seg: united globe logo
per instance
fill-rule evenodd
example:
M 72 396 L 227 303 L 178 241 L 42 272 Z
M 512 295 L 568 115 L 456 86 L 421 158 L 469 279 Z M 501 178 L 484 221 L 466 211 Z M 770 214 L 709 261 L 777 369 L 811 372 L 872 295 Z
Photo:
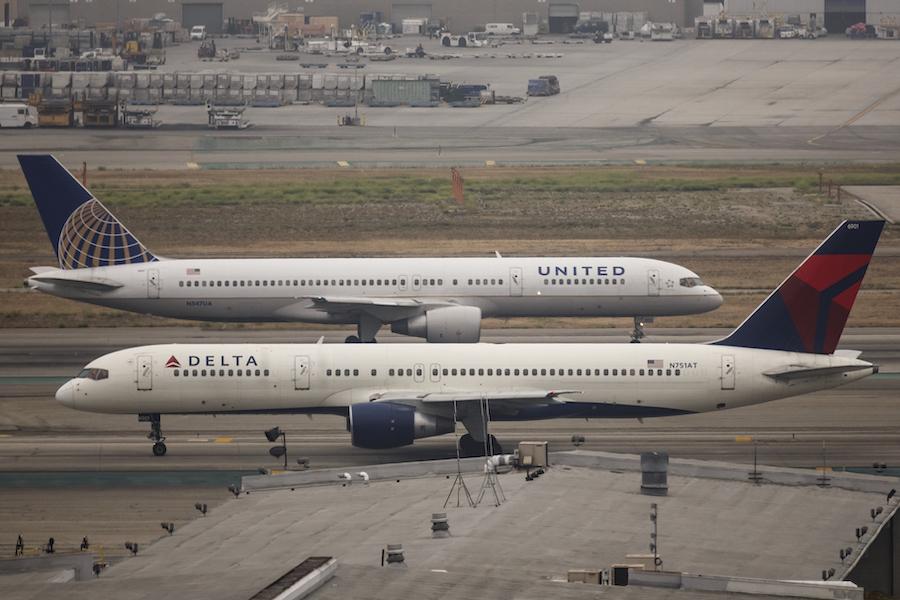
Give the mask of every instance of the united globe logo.
M 157 260 L 97 199 L 91 199 L 80 206 L 69 216 L 60 233 L 57 252 L 61 268 L 72 269 L 151 262 Z

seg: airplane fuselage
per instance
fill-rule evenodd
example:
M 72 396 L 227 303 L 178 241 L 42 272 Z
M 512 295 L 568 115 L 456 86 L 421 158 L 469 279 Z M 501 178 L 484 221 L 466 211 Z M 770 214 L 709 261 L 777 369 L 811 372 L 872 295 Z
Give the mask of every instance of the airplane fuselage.
M 497 258 L 221 259 L 173 260 L 72 270 L 42 270 L 27 280 L 30 286 L 50 294 L 119 309 L 174 318 L 221 321 L 292 321 L 323 323 L 357 323 L 360 317 L 355 302 L 375 299 L 384 303 L 396 298 L 426 305 L 432 303 L 478 307 L 484 317 L 549 316 L 645 317 L 702 313 L 719 307 L 722 297 L 687 269 L 671 263 L 649 259 L 621 257 Z M 374 313 L 384 310 L 383 322 L 392 322 L 422 312 L 418 306 L 364 307 Z
M 71 408 L 108 413 L 214 413 L 267 412 L 347 414 L 349 405 L 399 398 L 421 398 L 421 410 L 445 414 L 448 402 L 429 404 L 428 395 L 483 394 L 525 395 L 536 390 L 554 390 L 564 394 L 544 402 L 499 401 L 492 404 L 492 419 L 534 419 L 560 417 L 647 417 L 713 411 L 750 405 L 841 385 L 870 375 L 877 369 L 869 363 L 842 355 L 818 355 L 711 345 L 681 344 L 488 344 L 446 345 L 400 344 L 378 345 L 275 344 L 173 345 L 142 346 L 112 353 L 91 362 L 82 374 L 61 388 L 56 398 Z M 811 374 L 784 381 L 771 375 L 790 369 L 808 370 Z M 99 381 L 86 377 L 92 368 L 107 372 Z

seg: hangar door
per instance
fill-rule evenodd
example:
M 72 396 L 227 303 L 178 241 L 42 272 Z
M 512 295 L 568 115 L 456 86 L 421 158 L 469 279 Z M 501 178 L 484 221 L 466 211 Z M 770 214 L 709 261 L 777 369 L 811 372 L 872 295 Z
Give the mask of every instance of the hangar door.
M 846 29 L 852 25 L 862 22 L 866 23 L 866 0 L 825 0 L 825 27 L 830 34 L 843 35 Z
M 48 29 L 51 22 L 53 23 L 54 33 L 58 30 L 62 31 L 61 25 L 67 25 L 71 22 L 70 13 L 70 6 L 68 1 L 58 0 L 39 0 L 28 4 L 28 15 L 30 27 L 35 30 L 39 30 L 46 27 Z
M 573 32 L 578 19 L 579 11 L 579 5 L 572 3 L 566 3 L 554 2 L 549 5 L 548 13 L 550 33 L 569 33 Z
M 391 22 L 395 27 L 395 31 L 401 26 L 404 19 L 423 19 L 430 20 L 432 16 L 432 5 L 429 3 L 394 3 L 391 7 Z
M 182 26 L 186 29 L 190 30 L 193 26 L 200 25 L 206 26 L 207 32 L 211 34 L 220 34 L 223 32 L 224 14 L 222 3 L 182 3 Z

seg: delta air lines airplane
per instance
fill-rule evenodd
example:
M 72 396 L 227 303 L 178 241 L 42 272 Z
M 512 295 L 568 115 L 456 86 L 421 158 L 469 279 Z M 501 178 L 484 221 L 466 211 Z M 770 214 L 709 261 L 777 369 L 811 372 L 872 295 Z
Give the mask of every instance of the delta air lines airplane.
M 611 257 L 380 258 L 292 259 L 166 259 L 151 252 L 51 155 L 19 155 L 19 161 L 57 257 L 58 266 L 33 267 L 25 285 L 56 296 L 139 313 L 194 320 L 238 322 L 300 322 L 357 325 L 357 335 L 348 337 L 347 342 L 371 342 L 384 324 L 397 333 L 424 338 L 431 342 L 478 342 L 482 317 L 551 316 L 633 317 L 633 341 L 643 338 L 642 322 L 649 317 L 703 313 L 721 306 L 722 297 L 691 271 L 671 263 L 642 258 Z
M 166 454 L 159 415 L 246 413 L 295 414 L 327 413 L 345 416 L 353 445 L 365 448 L 388 448 L 411 444 L 416 439 L 450 433 L 459 419 L 469 432 L 460 441 L 463 452 L 476 453 L 486 440 L 486 413 L 494 420 L 528 420 L 560 417 L 631 418 L 675 415 L 729 409 L 839 386 L 877 373 L 877 366 L 858 358 L 860 352 L 835 350 L 884 224 L 880 221 L 848 221 L 841 224 L 741 325 L 725 338 L 708 344 L 477 344 L 464 345 L 402 344 L 369 345 L 283 344 L 171 344 L 129 348 L 97 358 L 57 391 L 56 400 L 74 409 L 104 413 L 132 413 L 150 424 L 154 455 Z

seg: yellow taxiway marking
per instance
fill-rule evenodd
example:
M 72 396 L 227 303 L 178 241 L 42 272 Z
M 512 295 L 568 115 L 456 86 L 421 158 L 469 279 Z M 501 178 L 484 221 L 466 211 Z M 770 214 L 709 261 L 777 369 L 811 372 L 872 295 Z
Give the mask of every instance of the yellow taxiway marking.
M 493 160 L 486 160 L 485 162 L 485 166 L 490 167 L 492 167 L 496 165 L 496 162 Z
M 214 439 L 215 443 L 221 444 L 232 443 L 233 441 L 233 437 L 221 436 Z
M 342 161 L 337 161 L 337 165 L 341 167 L 349 167 L 350 165 L 348 161 L 340 160 Z
M 819 472 L 832 472 L 833 469 L 831 467 L 827 467 L 819 466 L 820 467 L 816 467 L 816 471 Z
M 187 168 L 189 169 L 196 170 L 200 169 L 200 167 L 198 163 L 194 162 L 187 162 Z
M 645 160 L 639 159 L 637 159 L 633 162 L 637 165 L 645 165 L 647 164 Z
M 748 443 L 753 441 L 753 436 L 749 435 L 736 435 L 735 438 L 735 442 L 738 443 Z

